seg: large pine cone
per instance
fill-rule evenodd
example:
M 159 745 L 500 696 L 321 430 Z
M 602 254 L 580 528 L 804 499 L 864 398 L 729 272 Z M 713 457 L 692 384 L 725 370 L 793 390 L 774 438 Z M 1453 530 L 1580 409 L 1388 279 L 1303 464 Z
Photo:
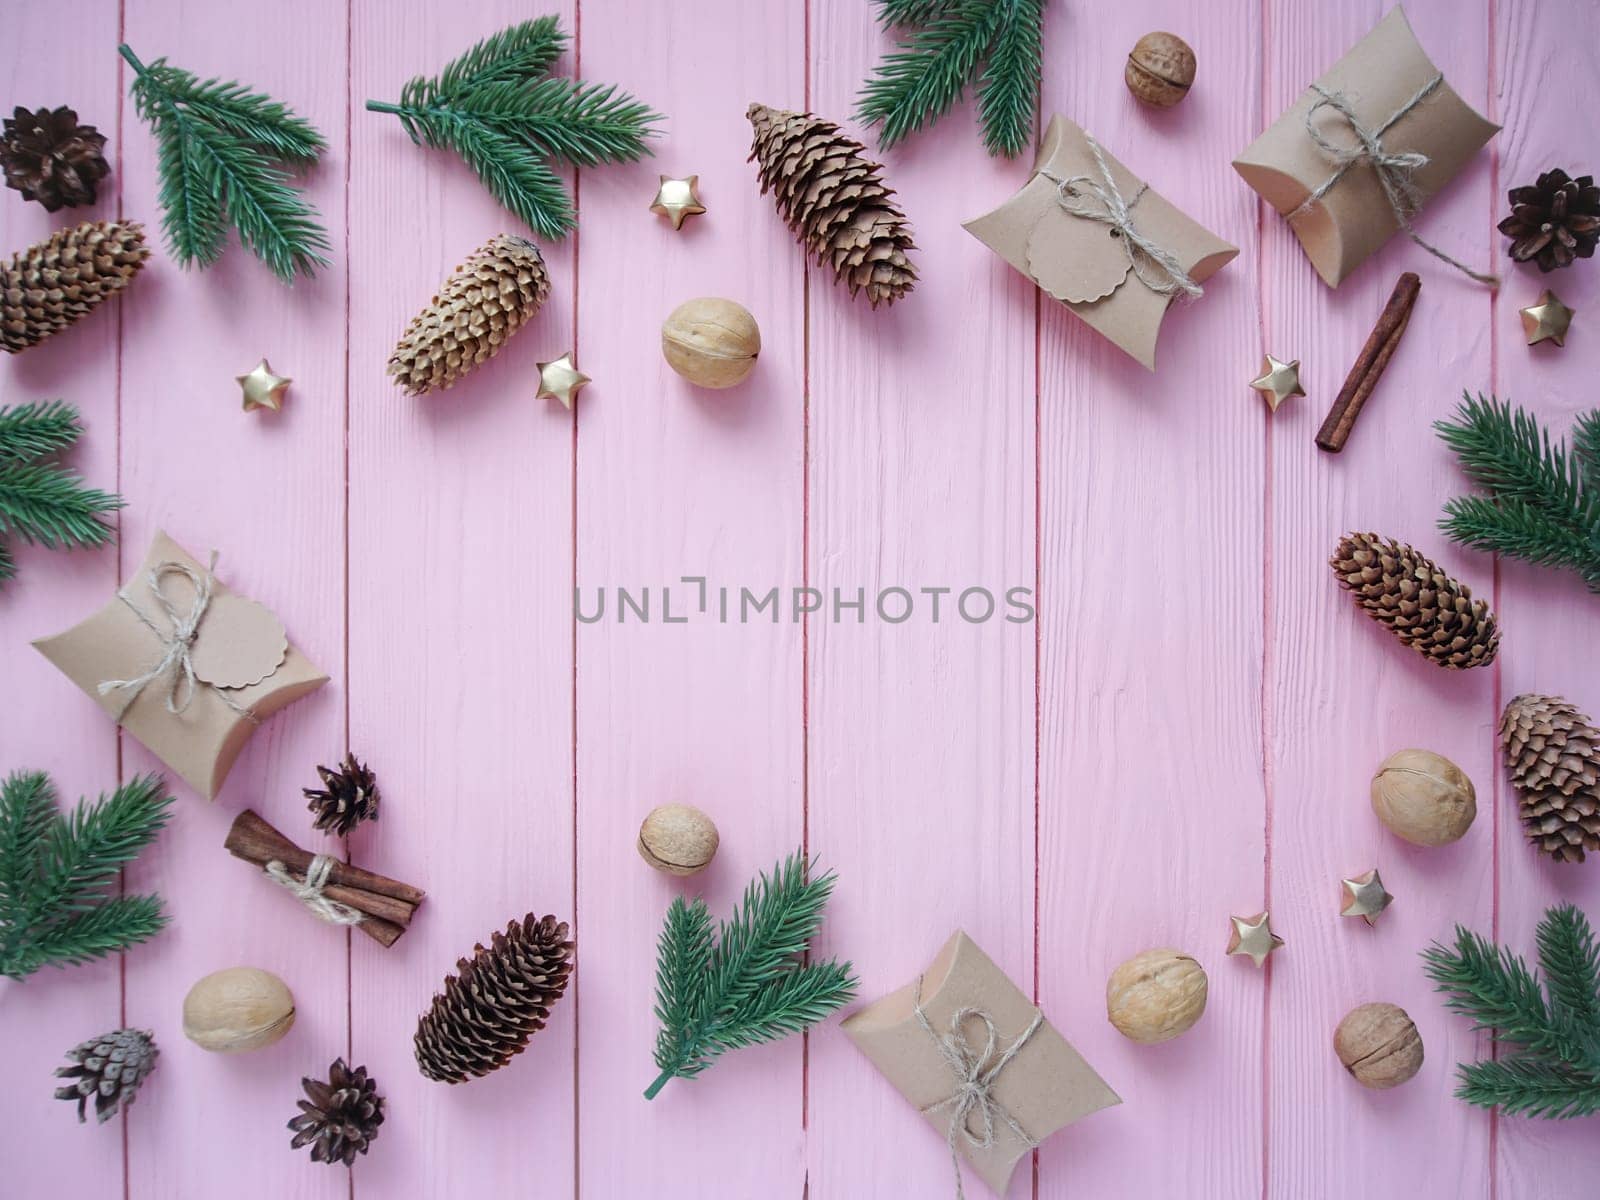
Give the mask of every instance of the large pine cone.
M 362 821 L 378 818 L 380 794 L 374 773 L 352 754 L 348 754 L 340 768 L 334 769 L 319 765 L 316 769 L 324 785 L 322 789 L 302 789 L 310 810 L 314 815 L 314 828 L 341 837 L 345 836 Z
M 0 163 L 7 187 L 20 191 L 24 199 L 38 201 L 49 211 L 95 203 L 98 181 L 109 174 L 110 168 L 102 153 L 107 138 L 91 125 L 79 125 L 76 112 L 64 106 L 52 110 L 44 108 L 31 112 L 19 105 L 0 131 Z
M 296 1101 L 301 1114 L 288 1122 L 288 1128 L 295 1132 L 291 1150 L 311 1144 L 311 1161 L 350 1166 L 358 1154 L 366 1154 L 384 1119 L 384 1101 L 364 1066 L 351 1071 L 341 1057 L 331 1064 L 327 1082 L 302 1077 L 302 1086 L 309 1100 Z
M 140 223 L 96 221 L 57 231 L 47 240 L 16 255 L 0 269 L 0 347 L 10 353 L 19 353 L 75 323 L 106 299 L 125 288 L 142 267 L 149 254 Z
M 143 1081 L 153 1070 L 159 1052 L 149 1031 L 118 1029 L 80 1044 L 66 1055 L 75 1065 L 56 1069 L 55 1076 L 74 1081 L 56 1090 L 54 1098 L 77 1102 L 79 1123 L 85 1122 L 86 1103 L 92 1095 L 97 1121 L 103 1123 L 121 1108 L 132 1104 Z
M 836 124 L 811 115 L 777 110 L 753 103 L 746 112 L 755 132 L 750 160 L 758 163 L 762 193 L 773 192 L 781 215 L 800 241 L 847 286 L 852 296 L 864 289 L 874 309 L 880 302 L 893 304 L 913 288 L 917 274 L 907 255 L 914 249 L 910 228 L 881 177 L 882 167 L 866 158 L 864 145 L 844 135 Z
M 1496 621 L 1486 602 L 1472 600 L 1470 587 L 1450 577 L 1432 561 L 1408 545 L 1370 533 L 1351 533 L 1341 540 L 1329 562 L 1341 584 L 1355 595 L 1361 607 L 1375 620 L 1387 626 L 1404 643 L 1441 666 L 1454 670 L 1486 665 L 1494 659 L 1500 641 Z
M 539 919 L 530 913 L 520 922 L 512 920 L 504 933 L 494 933 L 489 949 L 476 944 L 473 958 L 458 960 L 456 976 L 446 976 L 443 989 L 420 1020 L 414 1041 L 416 1060 L 425 1077 L 454 1084 L 496 1070 L 525 1048 L 532 1035 L 544 1027 L 550 1008 L 563 995 L 572 970 L 574 945 L 568 938 L 569 926 L 550 915 Z
M 1559 168 L 1540 174 L 1534 184 L 1511 189 L 1508 195 L 1513 211 L 1497 226 L 1500 232 L 1514 239 L 1508 251 L 1517 262 L 1536 260 L 1542 273 L 1571 265 L 1576 258 L 1591 258 L 1600 239 L 1600 189 L 1589 174 L 1574 179 Z
M 432 301 L 412 321 L 389 358 L 387 370 L 409 394 L 418 395 L 450 387 L 469 371 L 496 355 L 513 334 L 539 311 L 549 294 L 550 279 L 538 247 L 523 238 L 501 234 L 490 239 L 455 270 Z
M 1600 851 L 1600 734 L 1572 704 L 1554 695 L 1523 694 L 1512 699 L 1505 707 L 1500 726 L 1503 755 L 1513 785 L 1519 796 L 1521 816 L 1528 839 L 1558 861 L 1584 861 L 1586 851 Z

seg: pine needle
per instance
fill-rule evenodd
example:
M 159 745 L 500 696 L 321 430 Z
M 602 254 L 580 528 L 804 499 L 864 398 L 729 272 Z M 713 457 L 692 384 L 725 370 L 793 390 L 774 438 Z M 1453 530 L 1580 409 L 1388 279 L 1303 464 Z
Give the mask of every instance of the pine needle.
M 583 167 L 637 160 L 650 154 L 648 141 L 661 117 L 646 105 L 611 86 L 545 76 L 568 42 L 553 16 L 516 24 L 478 43 L 433 77 L 418 76 L 404 85 L 399 104 L 368 100 L 367 110 L 396 114 L 414 143 L 456 151 L 498 200 L 541 237 L 554 240 L 562 237 L 577 224 L 573 205 L 550 159 Z
M 310 166 L 327 147 L 321 134 L 286 106 L 237 83 L 198 78 L 160 58 L 146 67 L 126 44 L 118 50 L 136 73 L 130 89 L 138 114 L 151 126 L 157 140 L 163 227 L 169 248 L 181 266 L 210 266 L 221 256 L 229 223 L 238 231 L 241 243 L 265 262 L 285 283 L 327 265 L 331 243 L 315 209 L 292 182 L 287 168 Z
M 0 410 L 0 462 L 24 462 L 66 449 L 74 443 L 83 431 L 76 409 L 57 400 L 40 403 L 28 402 Z
M 83 429 L 75 409 L 56 400 L 0 409 L 0 533 L 53 549 L 100 546 L 113 538 L 114 530 L 103 518 L 123 505 L 119 496 L 86 487 L 76 473 L 49 460 L 49 456 L 71 447 Z M 16 574 L 15 559 L 0 541 L 0 583 Z
M 814 1025 L 854 996 L 857 984 L 848 961 L 805 964 L 801 960 L 819 926 L 836 878 L 830 873 L 812 880 L 807 859 L 798 851 L 750 884 L 736 913 L 713 934 L 704 900 L 673 899 L 659 940 L 655 1014 L 660 1024 L 654 1060 L 661 1073 L 644 1095 L 651 1100 L 671 1078 L 695 1078 L 725 1051 L 781 1038 Z

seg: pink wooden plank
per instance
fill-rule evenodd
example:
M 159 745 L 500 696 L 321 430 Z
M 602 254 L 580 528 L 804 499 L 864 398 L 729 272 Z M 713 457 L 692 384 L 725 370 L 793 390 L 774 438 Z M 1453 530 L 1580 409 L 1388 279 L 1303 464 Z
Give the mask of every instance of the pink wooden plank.
M 865 1001 L 900 986 L 920 972 L 954 929 L 964 927 L 1025 990 L 1034 985 L 1033 627 L 1005 621 L 1004 590 L 1033 585 L 1035 312 L 1032 290 L 959 226 L 1006 195 L 1021 178 L 1022 164 L 991 160 L 981 146 L 969 105 L 886 156 L 887 173 L 916 231 L 920 280 L 910 297 L 876 313 L 816 268 L 810 274 L 810 578 L 828 605 L 809 622 L 809 839 L 812 852 L 840 871 L 841 884 L 824 948 L 856 961 Z M 925 1122 L 831 1024 L 811 1039 L 807 1153 L 812 1197 L 951 1194 L 949 1153 Z M 811 107 L 873 143 L 848 119 L 859 85 L 890 44 L 864 4 L 826 0 L 812 6 Z M 962 590 L 985 587 L 1002 600 L 992 620 L 969 624 L 954 609 Z M 915 614 L 902 624 L 886 624 L 873 609 L 880 588 L 909 589 Z M 846 602 L 863 589 L 866 611 L 833 610 L 835 588 Z M 947 588 L 936 624 L 925 588 Z M 982 597 L 973 595 L 968 610 L 981 616 Z M 1025 1167 L 1012 1194 L 1027 1191 Z
M 524 1191 L 532 1169 L 552 1196 L 571 1193 L 575 1008 L 569 996 L 521 1058 L 490 1077 L 453 1087 L 421 1077 L 411 1051 L 416 1021 L 459 957 L 529 911 L 570 918 L 572 898 L 570 643 L 571 417 L 535 398 L 536 363 L 568 348 L 575 295 L 572 243 L 542 246 L 553 283 L 547 308 L 492 362 L 442 395 L 408 398 L 383 373 L 398 334 L 458 262 L 495 232 L 528 233 L 452 155 L 411 145 L 395 118 L 360 110 L 367 97 L 393 101 L 412 74 L 435 72 L 477 40 L 534 14 L 508 0 L 452 6 L 410 5 L 396 20 L 393 5 L 363 1 L 354 7 L 351 239 L 350 478 L 350 743 L 384 779 L 385 817 L 352 837 L 353 857 L 429 891 L 408 935 L 388 951 L 364 939 L 353 950 L 353 1052 L 382 1080 L 390 1104 L 384 1139 L 355 1176 L 358 1196 L 455 1195 L 470 1186 Z M 572 9 L 550 5 L 572 33 Z M 529 1157 L 529 1130 L 537 1130 L 537 1168 Z
M 801 630 L 789 617 L 739 619 L 740 587 L 757 594 L 800 583 L 803 541 L 804 317 L 801 262 L 745 159 L 751 135 L 744 112 L 750 101 L 798 102 L 804 71 L 803 9 L 707 0 L 687 21 L 681 8 L 591 0 L 583 4 L 582 64 L 586 78 L 620 84 L 668 115 L 654 160 L 584 173 L 578 360 L 596 380 L 580 401 L 576 579 L 590 614 L 600 588 L 608 592 L 605 620 L 577 627 L 576 676 L 581 1039 L 578 1094 L 581 1194 L 596 1197 L 797 1194 L 802 1190 L 801 1039 L 733 1053 L 696 1081 L 672 1081 L 652 1103 L 640 1095 L 653 1078 L 655 938 L 674 893 L 703 894 L 718 916 L 728 913 L 750 877 L 802 843 Z M 660 323 L 684 299 L 722 295 L 745 305 L 760 324 L 764 344 L 753 377 L 733 391 L 698 391 L 670 371 L 659 352 Z M 692 881 L 673 881 L 646 868 L 634 849 L 639 821 L 666 800 L 697 804 L 718 821 L 723 843 L 709 872 Z M 700 176 L 706 212 L 677 230 L 647 210 L 660 174 Z M 651 592 L 651 623 L 618 622 L 615 588 Z M 682 576 L 705 576 L 710 612 L 698 613 L 698 588 Z M 671 585 L 673 616 L 688 623 L 666 624 L 661 589 Z M 719 620 L 721 587 L 732 589 L 730 619 Z
M 1267 981 L 1248 961 L 1224 957 L 1228 917 L 1264 908 L 1261 741 L 1263 422 L 1260 401 L 1241 386 L 1253 364 L 1258 314 L 1254 203 L 1226 163 L 1259 127 L 1259 17 L 1257 4 L 1240 2 L 1208 9 L 1208 21 L 1125 6 L 1100 13 L 1094 37 L 1106 50 L 1129 48 L 1149 28 L 1170 28 L 1192 42 L 1200 65 L 1199 81 L 1181 107 L 1161 114 L 1140 106 L 1125 89 L 1120 56 L 1080 53 L 1085 31 L 1056 14 L 1046 54 L 1046 71 L 1045 109 L 1069 114 L 1159 192 L 1242 250 L 1193 305 L 1175 305 L 1166 322 L 1155 376 L 1050 301 L 1042 307 L 1040 410 L 1041 565 L 1040 1002 L 1125 1099 L 1124 1107 L 1098 1115 L 1046 1144 L 1040 1155 L 1040 1196 L 1250 1195 L 1262 1186 L 1262 1023 Z M 1200 1026 L 1170 1046 L 1147 1047 L 1128 1042 L 1105 1021 L 1103 980 L 1126 956 L 1164 944 L 1196 955 L 1210 977 L 1208 1009 Z M 1153 1129 L 1160 1129 L 1162 1153 L 1149 1153 Z
M 124 311 L 122 480 L 129 503 L 121 561 L 124 579 L 138 566 L 151 535 L 162 527 L 198 556 L 216 548 L 222 578 L 276 610 L 298 646 L 335 678 L 332 684 L 264 725 L 235 766 L 218 802 L 210 805 L 177 782 L 178 812 L 157 853 L 129 872 L 129 886 L 160 889 L 174 908 L 175 927 L 146 953 L 127 958 L 128 1021 L 154 1028 L 163 1048 L 161 1086 L 140 1102 L 129 1149 L 129 1195 L 138 1198 L 200 1193 L 239 1184 L 239 1166 L 249 1163 L 249 1187 L 262 1196 L 332 1197 L 348 1191 L 344 1174 L 289 1153 L 285 1123 L 294 1113 L 301 1075 L 322 1071 L 347 1046 L 347 944 L 342 932 L 322 926 L 221 849 L 227 827 L 238 810 L 250 806 L 298 840 L 316 842 L 298 789 L 315 780 L 314 764 L 332 760 L 342 744 L 343 553 L 338 534 L 343 492 L 344 288 L 343 211 L 346 24 L 343 10 L 305 0 L 265 9 L 128 0 L 124 13 L 126 39 L 147 63 L 162 55 L 196 73 L 243 80 L 292 105 L 321 129 L 333 148 L 309 177 L 310 192 L 333 236 L 335 265 L 312 280 L 287 289 L 236 244 L 211 271 L 182 273 L 162 251 L 150 268 L 146 290 Z M 208 1053 L 182 1038 L 181 1001 L 195 979 L 239 963 L 263 967 L 283 977 L 296 996 L 296 1026 L 281 1044 L 237 1058 Z M 157 224 L 155 141 L 128 103 L 123 116 L 125 210 Z M 243 413 L 234 379 L 264 355 L 294 381 L 282 413 Z M 123 757 L 128 772 L 158 768 L 153 756 L 126 738 Z
M 1560 13 L 1514 0 L 1493 7 L 1497 119 L 1504 124 L 1491 214 L 1497 222 L 1509 209 L 1504 193 L 1556 165 L 1578 174 L 1593 171 L 1594 138 L 1578 136 L 1551 97 L 1565 96 L 1581 107 L 1598 86 L 1587 51 L 1600 35 L 1600 13 L 1591 4 Z M 1507 279 L 1490 313 L 1495 349 L 1495 390 L 1538 413 L 1556 436 L 1566 436 L 1576 415 L 1597 405 L 1593 383 L 1600 355 L 1592 327 L 1600 296 L 1590 262 L 1548 275 L 1515 265 L 1504 255 L 1505 239 L 1495 232 L 1491 244 Z M 1600 653 L 1593 633 L 1600 602 L 1574 577 L 1503 560 L 1499 570 L 1499 602 L 1508 632 L 1508 652 L 1502 656 L 1497 702 L 1530 690 L 1566 696 L 1593 715 L 1600 715 Z M 1546 907 L 1565 901 L 1576 903 L 1594 920 L 1600 920 L 1600 882 L 1592 867 L 1548 862 L 1523 839 L 1514 793 L 1497 767 L 1495 799 L 1499 847 L 1497 935 L 1532 961 L 1535 928 Z M 1591 1187 L 1600 1159 L 1592 1119 L 1556 1123 L 1506 1116 L 1498 1119 L 1496 1179 L 1501 1199 L 1582 1194 Z M 1517 309 L 1532 303 L 1547 285 L 1579 312 L 1566 347 L 1525 345 Z M 1459 476 L 1451 479 L 1452 491 L 1465 488 Z
M 1488 1122 L 1452 1098 L 1452 1061 L 1474 1052 L 1476 1041 L 1463 1021 L 1446 1015 L 1419 968 L 1418 950 L 1460 920 L 1484 924 L 1492 917 L 1492 820 L 1483 816 L 1465 840 L 1449 848 L 1417 849 L 1387 833 L 1370 811 L 1369 779 L 1379 762 L 1395 749 L 1418 745 L 1449 756 L 1476 782 L 1487 808 L 1493 770 L 1484 735 L 1493 717 L 1493 672 L 1445 673 L 1402 647 L 1355 608 L 1324 562 L 1344 531 L 1369 528 L 1411 542 L 1485 593 L 1493 582 L 1488 560 L 1451 548 L 1433 526 L 1454 472 L 1430 424 L 1449 410 L 1461 386 L 1476 386 L 1488 370 L 1487 292 L 1398 238 L 1334 292 L 1319 283 L 1282 219 L 1264 213 L 1262 345 L 1238 362 L 1238 396 L 1260 349 L 1302 359 L 1307 398 L 1281 410 L 1270 429 L 1270 524 L 1267 610 L 1271 793 L 1270 892 L 1289 943 L 1270 986 L 1267 1185 L 1272 1193 L 1487 1195 Z M 1265 118 L 1272 119 L 1377 20 L 1383 6 L 1272 7 L 1267 16 Z M 1313 434 L 1402 270 L 1417 270 L 1424 284 L 1413 326 L 1344 452 L 1336 458 L 1314 448 Z M 1343 1071 L 1332 1050 L 1333 1028 L 1349 1008 L 1373 1000 L 1393 1001 L 1410 1012 L 1422 1033 L 1428 1059 L 1415 1081 L 1388 1094 L 1365 1092 Z M 1461 95 L 1480 109 L 1486 100 L 1488 22 L 1482 6 L 1421 2 L 1406 6 L 1418 37 Z M 1490 157 L 1485 154 L 1423 214 L 1422 235 L 1473 262 L 1483 260 Z M 1339 916 L 1340 878 L 1377 866 L 1397 899 L 1375 929 Z
M 121 960 L 117 958 L 81 967 L 45 969 L 21 983 L 0 979 L 0 1056 L 13 1074 L 7 1110 L 8 1185 L 20 1195 L 41 1195 L 60 1188 L 99 1193 L 119 1193 L 123 1179 L 121 1122 L 77 1130 L 72 1109 L 54 1100 L 51 1073 L 76 1043 L 121 1024 Z M 19 574 L 0 589 L 0 676 L 16 698 L 0 725 L 0 774 L 36 768 L 50 772 L 65 806 L 114 788 L 119 780 L 115 732 L 87 698 L 77 694 L 29 644 L 33 638 L 59 631 L 66 613 L 92 609 L 116 586 L 116 549 L 64 554 L 12 543 Z M 110 43 L 117 32 L 117 5 L 109 0 L 77 0 L 64 6 L 25 6 L 10 14 L 0 56 L 0 100 L 7 116 L 17 104 L 33 109 L 67 104 L 106 134 L 113 175 L 102 184 L 97 205 L 51 213 L 9 190 L 0 196 L 0 246 L 6 256 L 73 222 L 116 217 L 121 176 L 116 159 L 118 96 L 116 69 L 110 54 L 78 63 L 69 79 L 39 46 L 49 44 L 65 21 L 81 37 Z M 77 405 L 87 430 L 69 460 L 93 486 L 116 490 L 118 430 L 118 314 L 113 306 L 53 340 L 0 363 L 0 407 L 58 397 Z M 136 305 L 144 280 L 128 294 Z M 142 1109 L 134 1108 L 133 1128 L 138 1131 Z

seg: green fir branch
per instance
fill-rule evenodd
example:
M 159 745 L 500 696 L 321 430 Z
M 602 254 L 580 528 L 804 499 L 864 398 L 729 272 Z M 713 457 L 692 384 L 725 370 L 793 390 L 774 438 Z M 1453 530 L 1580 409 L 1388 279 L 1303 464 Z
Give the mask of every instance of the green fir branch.
M 366 109 L 396 115 L 414 143 L 456 151 L 497 199 L 541 237 L 558 240 L 575 226 L 577 213 L 550 160 L 584 167 L 637 160 L 652 153 L 648 143 L 661 116 L 635 98 L 610 86 L 545 76 L 568 41 L 553 16 L 517 24 L 476 44 L 434 77 L 417 76 L 403 86 L 399 104 L 369 100 Z
M 163 228 L 171 251 L 181 266 L 209 266 L 221 256 L 228 224 L 236 228 L 242 244 L 265 262 L 285 283 L 327 265 L 331 243 L 315 209 L 292 183 L 286 166 L 302 167 L 315 162 L 327 145 L 323 137 L 307 122 L 280 103 L 233 82 L 203 81 L 159 58 L 147 68 L 125 44 L 118 50 L 136 73 L 130 89 L 138 114 L 150 125 L 157 140 Z
M 0 410 L 0 463 L 24 462 L 67 449 L 75 442 L 83 430 L 76 409 L 58 400 L 44 402 L 27 402 Z
M 1574 425 L 1574 450 L 1583 470 L 1585 487 L 1600 493 L 1600 408 L 1580 415 Z
M 836 878 L 830 873 L 811 879 L 809 861 L 798 851 L 750 884 L 733 916 L 720 924 L 714 939 L 704 901 L 673 900 L 659 941 L 655 1013 L 660 1024 L 654 1060 L 661 1073 L 644 1095 L 651 1100 L 671 1078 L 694 1078 L 725 1051 L 784 1037 L 812 1026 L 852 998 L 857 985 L 849 963 L 835 960 L 807 965 L 802 960 L 819 926 Z
M 140 776 L 94 803 L 81 801 L 70 816 L 61 814 L 49 778 L 38 772 L 17 772 L 0 782 L 0 973 L 19 980 L 46 964 L 69 965 L 101 957 L 152 937 L 167 922 L 158 896 L 111 897 L 106 894 L 118 872 L 157 836 L 169 818 L 172 799 L 159 776 Z
M 969 84 L 978 83 L 979 119 L 988 153 L 1014 156 L 1026 147 L 1033 137 L 1041 71 L 1044 0 L 879 0 L 879 20 L 884 27 L 905 26 L 911 30 L 892 52 L 886 54 L 859 94 L 856 115 L 865 124 L 879 126 L 879 143 L 885 150 L 940 119 L 963 95 Z
M 1589 1115 L 1600 1110 L 1600 1082 L 1593 1077 L 1533 1060 L 1515 1057 L 1507 1059 L 1466 1064 L 1460 1069 L 1457 1097 L 1481 1108 L 1498 1108 L 1508 1114 L 1550 1119 L 1564 1119 Z
M 50 456 L 70 447 L 79 436 L 82 427 L 76 410 L 58 400 L 0 408 L 0 533 L 52 549 L 97 547 L 112 539 L 115 533 L 104 517 L 123 505 L 119 496 L 85 486 L 77 474 L 51 460 Z M 16 574 L 16 562 L 8 548 L 0 541 L 0 583 Z

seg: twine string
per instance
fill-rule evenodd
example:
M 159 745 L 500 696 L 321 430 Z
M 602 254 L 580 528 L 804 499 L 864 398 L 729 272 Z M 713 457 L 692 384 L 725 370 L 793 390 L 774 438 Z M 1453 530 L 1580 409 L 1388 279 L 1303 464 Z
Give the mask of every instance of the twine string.
M 1382 143 L 1383 135 L 1443 86 L 1443 73 L 1437 73 L 1384 121 L 1370 128 L 1361 123 L 1345 93 L 1326 89 L 1317 83 L 1310 86 L 1319 97 L 1305 114 L 1306 133 L 1336 169 L 1287 216 L 1291 223 L 1315 205 L 1357 164 L 1370 164 L 1388 202 L 1397 225 L 1416 245 L 1474 280 L 1492 287 L 1500 282 L 1495 274 L 1478 272 L 1421 238 L 1410 223 L 1420 201 L 1413 174 L 1431 160 L 1421 151 L 1390 152 Z M 1348 126 L 1356 141 L 1348 144 L 1333 143 L 1316 125 L 1317 113 L 1324 108 L 1333 110 Z
M 931 1114 L 947 1108 L 951 1110 L 947 1138 L 955 1179 L 956 1200 L 965 1200 L 957 1141 L 962 1138 L 976 1151 L 993 1148 L 999 1126 L 1006 1127 L 1031 1150 L 1039 1144 L 992 1094 L 995 1081 L 1044 1023 L 1042 1011 L 1036 1010 L 1031 1024 L 998 1055 L 999 1035 L 993 1019 L 987 1012 L 975 1007 L 961 1007 L 952 1013 L 948 1032 L 941 1034 L 933 1026 L 922 1004 L 922 977 L 917 977 L 913 1011 L 921 1027 L 929 1034 L 956 1081 L 956 1090 L 946 1098 L 923 1107 L 923 1114 Z M 982 1046 L 975 1045 L 963 1026 L 968 1019 L 977 1019 L 985 1029 Z M 980 1127 L 974 1131 L 972 1117 L 977 1116 Z
M 318 853 L 311 861 L 303 879 L 296 879 L 282 860 L 273 860 L 267 863 L 264 870 L 267 875 L 297 898 L 319 919 L 333 924 L 353 926 L 361 923 L 367 916 L 356 908 L 328 898 L 323 892 L 335 860 L 327 855 Z
M 1174 252 L 1144 234 L 1135 223 L 1132 210 L 1148 189 L 1148 184 L 1142 182 L 1131 200 L 1124 197 L 1114 179 L 1100 147 L 1093 137 L 1085 134 L 1099 176 L 1077 175 L 1063 179 L 1046 170 L 1040 173 L 1057 184 L 1058 202 L 1064 212 L 1106 225 L 1118 236 L 1132 272 L 1145 287 L 1160 295 L 1173 296 L 1180 293 L 1195 299 L 1203 294 L 1203 289 L 1186 271 Z

